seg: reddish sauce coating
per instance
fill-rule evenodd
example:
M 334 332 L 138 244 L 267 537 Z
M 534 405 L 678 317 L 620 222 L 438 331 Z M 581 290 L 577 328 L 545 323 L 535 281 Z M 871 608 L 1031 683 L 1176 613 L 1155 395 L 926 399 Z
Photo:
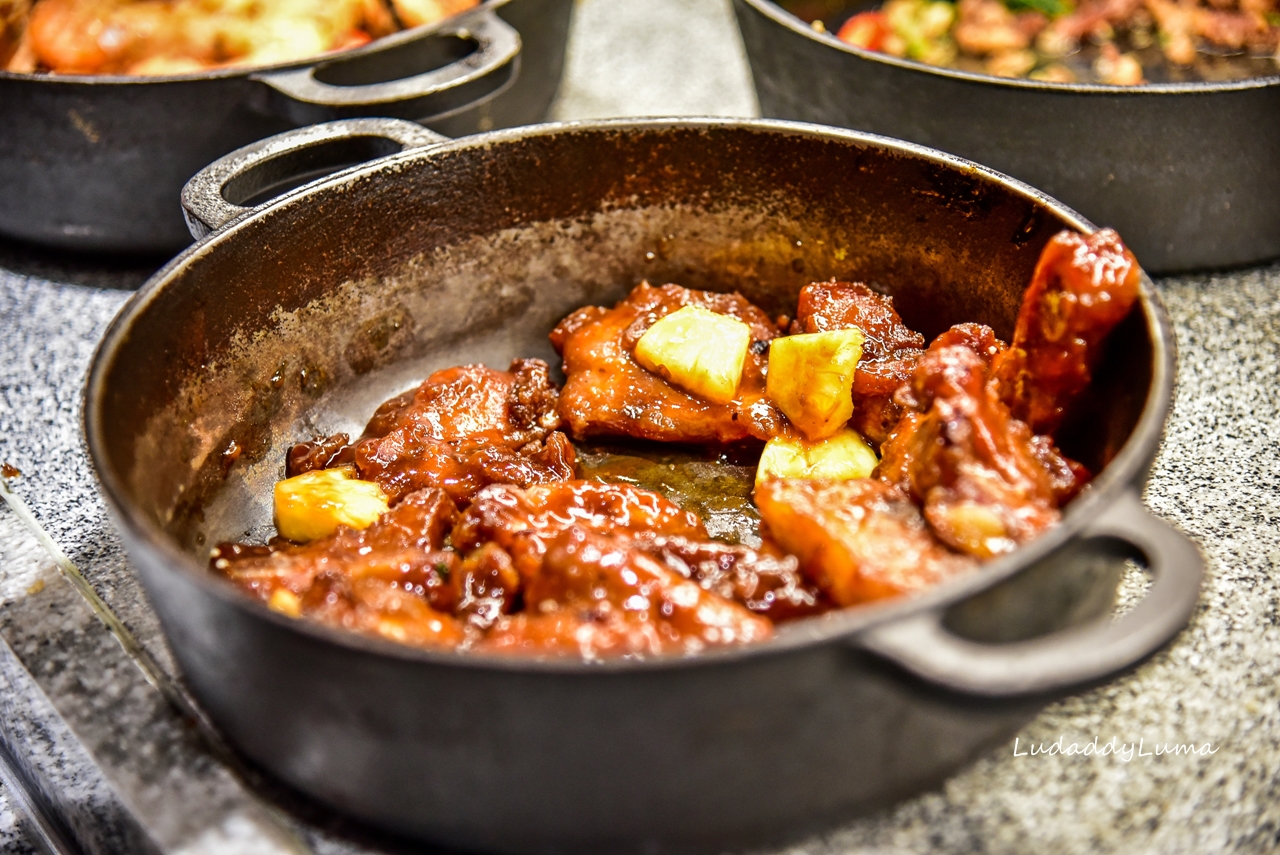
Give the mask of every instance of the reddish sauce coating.
M 836 604 L 843 606 L 915 592 L 973 568 L 973 560 L 950 552 L 932 537 L 917 507 L 897 488 L 871 478 L 840 482 L 809 480 L 772 480 L 759 487 L 755 497 L 770 536 L 785 550 L 797 556 L 804 570 Z
M 575 653 L 586 659 L 620 655 L 646 655 L 670 652 L 694 653 L 712 646 L 764 640 L 772 634 L 772 623 L 738 604 L 705 590 L 637 549 L 628 538 L 602 534 L 573 524 L 549 542 L 542 572 L 529 583 L 525 592 L 526 610 L 500 621 L 484 638 L 479 649 L 508 653 Z
M 361 531 L 341 527 L 335 534 L 305 545 L 278 543 L 269 546 L 219 545 L 210 556 L 214 568 L 251 593 L 287 613 L 293 611 L 331 625 L 421 646 L 455 646 L 464 640 L 464 626 L 451 614 L 459 598 L 450 580 L 458 580 L 456 554 L 443 549 L 444 539 L 457 513 L 454 503 L 441 490 L 425 490 L 409 495 L 371 526 Z
M 438 370 L 417 388 L 387 401 L 376 411 L 359 440 L 351 446 L 343 434 L 294 446 L 288 454 L 288 475 L 354 462 L 361 478 L 377 482 L 394 502 L 411 492 L 430 487 L 443 489 L 457 502 L 465 505 L 478 490 L 492 483 L 507 483 L 525 486 L 573 478 L 576 458 L 567 437 L 556 430 L 560 423 L 556 410 L 558 394 L 545 363 L 539 360 L 514 360 L 508 373 L 474 365 Z
M 575 481 L 520 489 L 512 486 L 493 486 L 481 492 L 453 529 L 452 538 L 455 548 L 467 550 L 488 542 L 501 546 L 512 555 L 517 568 L 527 580 L 538 575 L 550 541 L 572 526 L 603 533 L 631 536 L 645 534 L 689 537 L 700 540 L 707 539 L 705 529 L 695 513 L 688 512 L 656 493 L 626 485 Z
M 1107 335 L 1129 313 L 1139 294 L 1140 270 L 1136 260 L 1113 230 L 1105 229 L 1087 237 L 1067 230 L 1053 237 L 1043 250 L 1020 310 L 1012 344 L 994 370 L 1001 396 L 1015 417 L 1027 423 L 1035 433 L 1051 434 L 1058 428 L 1071 404 L 1087 388 Z
M 551 333 L 551 341 L 564 358 L 565 385 L 560 394 L 559 412 L 574 439 L 601 436 L 627 436 L 643 439 L 694 444 L 727 444 L 751 438 L 767 439 L 785 430 L 782 416 L 765 396 L 766 346 L 779 332 L 766 314 L 739 295 L 692 290 L 675 285 L 655 287 L 643 282 L 611 310 L 588 306 L 570 315 Z M 753 339 L 735 401 L 725 405 L 715 404 L 677 388 L 641 366 L 634 358 L 635 343 L 657 320 L 685 306 L 693 305 L 736 318 L 750 326 Z
M 874 443 L 883 442 L 897 423 L 903 410 L 893 399 L 894 392 L 909 380 L 924 350 L 925 340 L 922 335 L 907 328 L 893 306 L 892 298 L 880 294 L 860 283 L 834 281 L 808 284 L 801 291 L 796 319 L 791 326 L 791 334 L 820 332 L 857 327 L 865 336 L 862 357 L 858 364 L 853 387 L 854 415 L 850 425 Z
M 764 543 L 758 548 L 712 540 L 698 515 L 655 492 L 631 484 L 576 480 L 576 454 L 568 437 L 625 436 L 744 452 L 742 441 L 786 434 L 788 423 L 764 396 L 768 346 L 781 327 L 740 296 L 642 284 L 614 308 L 586 307 L 563 319 L 550 338 L 565 359 L 566 386 L 557 391 L 545 362 L 516 359 L 506 372 L 475 365 L 439 370 L 417 387 L 382 404 L 354 443 L 342 434 L 296 445 L 287 457 L 289 475 L 346 464 L 381 486 L 391 499 L 390 510 L 362 532 L 346 528 L 310 544 L 220 545 L 212 554 L 212 567 L 280 612 L 419 646 L 586 658 L 682 653 L 768 638 L 775 623 L 886 597 L 906 595 L 972 570 L 979 561 L 1013 549 L 1058 522 L 1061 507 L 1086 485 L 1091 474 L 1057 450 L 1051 434 L 1088 382 L 1109 331 L 1128 313 L 1137 295 L 1137 267 L 1114 234 L 1062 234 L 1047 245 L 1025 298 L 1012 347 L 980 323 L 957 324 L 924 348 L 924 338 L 904 325 L 889 299 L 858 283 L 828 281 L 803 288 L 791 334 L 857 327 L 867 336 L 853 385 L 854 427 L 882 448 L 875 477 L 848 481 L 769 480 L 755 490 Z M 754 338 L 736 401 L 719 406 L 688 394 L 639 366 L 632 356 L 636 341 L 657 319 L 688 304 L 740 318 Z
M 878 477 L 898 487 L 923 507 L 925 516 L 938 538 L 956 550 L 984 558 L 1011 550 L 1057 522 L 1059 514 L 1050 476 L 1033 450 L 1033 438 L 1027 426 L 1013 418 L 988 381 L 988 368 L 982 357 L 966 345 L 949 345 L 944 341 L 929 348 L 911 382 L 897 397 L 909 409 L 883 447 Z

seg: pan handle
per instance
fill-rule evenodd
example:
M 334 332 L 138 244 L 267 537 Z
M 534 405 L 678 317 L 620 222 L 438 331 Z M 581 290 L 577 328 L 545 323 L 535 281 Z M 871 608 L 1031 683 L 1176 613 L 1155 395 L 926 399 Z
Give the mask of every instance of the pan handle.
M 1126 491 L 1080 534 L 1083 539 L 1126 544 L 1144 555 L 1154 580 L 1147 594 L 1132 611 L 1114 620 L 1108 615 L 1082 626 L 1020 642 L 990 645 L 961 638 L 945 628 L 942 610 L 927 611 L 857 635 L 857 643 L 932 683 L 967 694 L 989 697 L 1008 697 L 1060 691 L 1086 685 L 1135 665 L 1163 646 L 1185 626 L 1196 605 L 1205 562 L 1197 547 L 1185 536 L 1148 512 L 1135 491 Z
M 449 139 L 406 120 L 379 118 L 341 120 L 285 132 L 238 149 L 207 166 L 188 181 L 181 192 L 181 202 L 186 223 L 192 235 L 199 241 L 261 205 L 321 178 L 403 150 L 441 144 Z
M 520 35 L 488 6 L 451 20 L 438 29 L 422 28 L 386 37 L 367 48 L 304 68 L 257 74 L 253 78 L 271 88 L 276 96 L 271 110 L 300 125 L 342 118 L 376 115 L 427 121 L 493 98 L 513 83 L 519 70 Z M 420 73 L 409 73 L 427 57 L 446 58 L 471 45 L 471 51 L 441 67 Z

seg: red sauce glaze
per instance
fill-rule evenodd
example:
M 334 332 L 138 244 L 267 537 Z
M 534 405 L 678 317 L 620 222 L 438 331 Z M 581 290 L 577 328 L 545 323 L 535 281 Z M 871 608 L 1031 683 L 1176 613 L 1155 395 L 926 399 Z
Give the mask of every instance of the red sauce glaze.
M 1058 522 L 1061 506 L 1086 486 L 1090 473 L 1057 450 L 1051 434 L 1090 379 L 1107 334 L 1130 311 L 1137 296 L 1137 267 L 1113 233 L 1085 237 L 1064 232 L 1047 245 L 1023 304 L 1012 347 L 980 323 L 956 324 L 930 344 L 903 324 L 890 299 L 854 282 L 813 283 L 802 291 L 792 334 L 858 327 L 866 337 L 853 385 L 854 427 L 881 447 L 881 461 L 872 478 L 847 481 L 771 480 L 754 491 L 765 540 L 761 548 L 712 541 L 700 517 L 660 494 L 631 484 L 576 480 L 576 454 L 561 424 L 577 437 L 616 436 L 711 446 L 717 453 L 750 451 L 742 442 L 786 433 L 787 421 L 764 397 L 768 347 L 780 327 L 739 295 L 642 284 L 614 308 L 586 307 L 565 318 L 550 337 L 565 360 L 566 387 L 558 393 L 543 362 L 517 359 L 506 372 L 475 365 L 445 369 L 379 407 L 355 443 L 342 434 L 297 445 L 288 452 L 288 474 L 352 464 L 362 479 L 376 481 L 391 498 L 390 510 L 362 532 L 346 528 L 312 543 L 222 544 L 212 553 L 213 568 L 279 612 L 424 647 L 596 658 L 681 653 L 767 638 L 776 623 L 876 599 L 910 594 L 977 567 L 978 561 L 1014 549 Z M 751 328 L 753 340 L 736 400 L 714 405 L 677 389 L 633 360 L 634 344 L 656 320 L 687 304 L 737 317 Z M 615 471 L 620 480 L 672 463 Z M 745 504 L 750 474 L 747 468 L 737 496 Z M 747 507 L 744 539 L 754 536 Z
M 864 333 L 863 353 L 856 370 L 853 389 L 854 411 L 851 425 L 873 443 L 883 442 L 897 423 L 903 410 L 893 399 L 894 392 L 909 381 L 925 347 L 925 337 L 905 326 L 893 306 L 892 298 L 880 294 L 860 283 L 834 281 L 808 284 L 801 292 L 796 319 L 790 327 L 793 334 L 822 332 L 856 327 Z
M 994 370 L 1001 396 L 1015 417 L 1027 423 L 1035 433 L 1052 434 L 1060 425 L 1069 407 L 1089 384 L 1107 334 L 1128 315 L 1138 297 L 1141 272 L 1136 260 L 1113 230 L 1105 229 L 1087 237 L 1067 230 L 1054 236 L 1044 249 L 1024 297 L 1011 346 Z
M 945 340 L 930 347 L 907 388 L 897 398 L 910 408 L 882 448 L 882 460 L 876 474 L 920 503 L 935 534 L 950 547 L 982 558 L 1011 550 L 1057 522 L 1059 515 L 1050 476 L 1033 450 L 1033 437 L 1026 425 L 1013 418 L 988 381 L 988 368 L 982 357 L 965 345 L 947 345 Z
M 766 399 L 764 374 L 767 364 L 767 345 L 779 331 L 766 314 L 739 295 L 692 290 L 675 285 L 654 287 L 644 282 L 613 308 L 587 307 L 570 315 L 551 334 L 551 342 L 563 356 L 567 381 L 560 395 L 559 412 L 574 439 L 598 436 L 627 436 L 643 439 L 694 444 L 727 444 L 751 438 L 767 439 L 785 430 L 783 415 Z M 752 341 L 735 401 L 725 405 L 714 404 L 680 389 L 642 367 L 634 358 L 635 343 L 659 319 L 689 304 L 739 319 L 752 329 Z
M 500 545 L 512 555 L 516 566 L 526 579 L 533 579 L 539 572 L 550 541 L 573 525 L 597 532 L 624 535 L 652 534 L 707 539 L 706 532 L 697 516 L 682 509 L 659 494 L 626 485 L 575 481 L 520 489 L 509 486 L 494 486 L 483 491 L 454 527 L 452 537 L 455 548 L 466 551 L 489 541 Z
M 359 532 L 344 526 L 331 536 L 301 546 L 280 541 L 270 546 L 220 545 L 210 553 L 212 566 L 246 591 L 281 608 L 277 594 L 284 591 L 286 604 L 323 623 L 419 646 L 455 646 L 465 639 L 463 624 L 453 616 L 459 593 L 449 584 L 459 560 L 453 552 L 444 549 L 444 539 L 458 512 L 449 497 L 440 490 L 426 490 L 409 495 L 371 526 Z
M 394 502 L 412 492 L 432 486 L 445 490 L 457 503 L 465 505 L 478 490 L 492 483 L 528 485 L 572 479 L 575 471 L 575 453 L 566 436 L 556 430 L 560 423 L 556 410 L 558 394 L 545 363 L 539 360 L 514 360 L 508 373 L 473 364 L 437 371 L 415 389 L 387 401 L 378 408 L 359 440 L 350 446 L 344 434 L 293 446 L 288 455 L 288 475 L 354 462 L 361 478 L 377 482 Z
M 508 653 L 575 653 L 588 660 L 605 656 L 658 654 L 667 652 L 694 653 L 709 647 L 763 640 L 772 634 L 772 623 L 736 603 L 703 589 L 634 547 L 629 538 L 606 535 L 573 524 L 548 542 L 543 571 L 530 581 L 525 592 L 526 610 L 501 621 L 482 641 L 479 649 Z
M 755 493 L 769 536 L 787 551 L 797 556 L 804 571 L 837 605 L 844 606 L 918 591 L 975 567 L 973 560 L 954 554 L 934 539 L 915 505 L 897 488 L 871 478 L 849 481 L 775 480 L 764 483 Z

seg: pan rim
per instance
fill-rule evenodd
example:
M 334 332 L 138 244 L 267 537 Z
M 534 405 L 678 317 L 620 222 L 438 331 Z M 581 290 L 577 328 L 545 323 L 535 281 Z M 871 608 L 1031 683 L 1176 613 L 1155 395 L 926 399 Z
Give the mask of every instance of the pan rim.
M 780 7 L 772 0 L 737 0 L 748 5 L 755 11 L 796 34 L 807 38 L 825 47 L 838 50 L 862 60 L 958 81 L 1054 94 L 1108 95 L 1130 97 L 1183 95 L 1246 91 L 1280 86 L 1280 69 L 1275 74 L 1230 81 L 1195 81 L 1141 84 L 1133 86 L 1124 86 L 1095 83 L 1061 83 L 1020 78 L 1006 78 L 930 65 L 917 61 L 859 48 L 842 41 L 829 32 L 818 33 L 796 16 Z
M 1126 491 L 1136 488 L 1155 456 L 1172 402 L 1176 352 L 1171 323 L 1150 278 L 1143 272 L 1139 302 L 1144 313 L 1153 353 L 1151 381 L 1141 414 L 1124 446 L 1084 493 L 1071 503 L 1058 526 L 1013 552 L 980 566 L 975 572 L 942 583 L 918 595 L 845 608 L 782 625 L 766 641 L 706 649 L 696 654 L 667 654 L 639 659 L 614 658 L 592 661 L 573 656 L 539 657 L 417 648 L 278 614 L 210 571 L 192 555 L 180 549 L 162 529 L 130 505 L 123 484 L 110 465 L 101 424 L 104 385 L 119 349 L 128 339 L 132 322 L 181 271 L 226 243 L 251 224 L 361 177 L 411 161 L 430 161 L 439 156 L 468 149 L 486 149 L 531 138 L 586 133 L 680 130 L 739 131 L 821 139 L 886 150 L 973 174 L 1022 197 L 1087 235 L 1098 228 L 1063 204 L 1024 183 L 960 157 L 912 143 L 858 131 L 782 120 L 705 117 L 654 118 L 549 123 L 495 131 L 387 156 L 295 190 L 256 209 L 188 249 L 162 267 L 128 300 L 111 322 L 95 350 L 82 399 L 82 427 L 93 470 L 114 523 L 126 529 L 146 555 L 131 559 L 185 575 L 204 591 L 256 618 L 354 652 L 417 662 L 425 666 L 550 675 L 607 674 L 698 668 L 781 654 L 821 644 L 856 643 L 856 637 L 871 628 L 957 603 L 1001 582 L 1063 546 Z

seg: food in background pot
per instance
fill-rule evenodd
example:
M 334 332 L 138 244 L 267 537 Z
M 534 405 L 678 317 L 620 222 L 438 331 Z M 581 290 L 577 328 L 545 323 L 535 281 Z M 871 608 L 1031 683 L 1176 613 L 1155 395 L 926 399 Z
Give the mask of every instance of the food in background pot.
M 212 567 L 280 613 L 424 647 L 541 656 L 613 657 L 682 654 L 766 639 L 778 623 L 878 599 L 908 595 L 968 571 L 1050 529 L 1091 475 L 1057 448 L 1053 435 L 1088 386 L 1108 333 L 1130 312 L 1139 292 L 1139 268 L 1112 231 L 1089 236 L 1064 231 L 1048 242 L 1027 289 L 1011 345 L 980 324 L 958 323 L 929 343 L 905 325 L 888 298 L 858 283 L 816 282 L 801 290 L 795 320 L 772 319 L 742 296 L 642 283 L 614 307 L 585 306 L 562 320 L 550 337 L 564 359 L 565 386 L 558 390 L 541 360 L 515 360 L 506 372 L 473 365 L 437 371 L 418 387 L 382 404 L 354 443 L 343 433 L 293 446 L 275 496 L 278 537 L 265 545 L 225 543 L 212 550 Z M 693 507 L 698 484 L 729 499 L 712 527 Z
M 432 23 L 477 5 L 476 0 L 200 0 L 0 0 L 0 57 L 9 71 L 72 74 L 164 75 L 202 71 L 221 67 L 258 66 L 294 61 L 363 44 L 407 26 Z
M 889 0 L 877 8 L 848 0 L 785 0 L 780 4 L 819 29 L 831 31 L 850 45 L 930 64 L 1005 77 L 1023 77 L 1057 83 L 1081 82 L 1120 85 L 1193 80 L 1219 81 L 1280 74 L 1280 4 L 1275 0 L 956 0 Z

